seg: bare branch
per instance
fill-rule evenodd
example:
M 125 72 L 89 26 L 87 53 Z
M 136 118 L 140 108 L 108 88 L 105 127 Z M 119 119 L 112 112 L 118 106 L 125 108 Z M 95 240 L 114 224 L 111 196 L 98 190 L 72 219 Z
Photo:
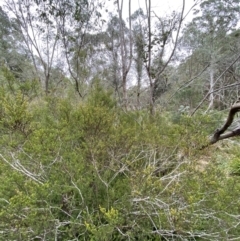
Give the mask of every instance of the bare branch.
M 174 42 L 174 46 L 169 57 L 163 67 L 158 71 L 157 76 L 158 76 L 165 70 L 169 63 L 171 61 L 177 47 L 178 42 L 181 28 L 183 23 L 184 17 L 185 19 L 184 15 L 185 5 L 185 0 L 183 0 L 182 8 L 180 18 L 178 27 L 175 40 Z
M 228 70 L 240 59 L 240 55 L 238 55 L 236 59 L 225 69 L 215 81 L 213 85 L 215 85 L 215 84 Z M 212 90 L 208 90 L 210 91 L 207 93 L 199 104 L 192 113 L 191 116 L 193 116 L 200 107 L 209 96 L 212 92 Z
M 191 82 L 192 82 L 204 73 L 205 71 L 209 66 L 209 64 L 207 64 L 200 73 L 195 76 L 181 85 L 169 98 L 168 101 L 171 100 L 176 93 L 184 88 L 188 87 Z M 214 91 L 216 91 L 215 89 Z
M 225 123 L 222 127 L 222 128 L 216 130 L 210 141 L 210 144 L 213 144 L 220 140 L 226 139 L 231 137 L 240 135 L 240 128 L 237 129 L 230 132 L 224 134 L 224 133 L 227 129 L 232 123 L 234 119 L 235 114 L 240 111 L 240 103 L 235 103 L 231 108 L 229 112 L 228 117 Z
M 19 160 L 15 159 L 14 160 L 14 162 L 12 163 L 5 158 L 2 154 L 0 154 L 0 158 L 6 163 L 10 166 L 15 170 L 19 172 L 20 172 L 26 176 L 30 178 L 36 182 L 40 184 L 43 184 L 43 182 L 39 180 L 38 181 L 39 175 L 34 174 L 29 171 L 21 164 Z M 15 158 L 13 156 L 11 157 Z

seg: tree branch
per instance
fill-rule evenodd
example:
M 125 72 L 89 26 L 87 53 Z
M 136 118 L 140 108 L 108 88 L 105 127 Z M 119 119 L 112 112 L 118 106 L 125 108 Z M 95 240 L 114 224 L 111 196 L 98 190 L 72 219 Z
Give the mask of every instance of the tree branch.
M 214 134 L 211 138 L 210 140 L 210 144 L 213 144 L 220 140 L 226 139 L 231 137 L 238 136 L 240 135 L 240 128 L 238 128 L 232 131 L 225 133 L 224 133 L 227 129 L 232 123 L 234 119 L 235 114 L 240 111 L 240 103 L 238 102 L 236 102 L 231 108 L 229 112 L 228 117 L 225 123 L 221 128 L 216 130 Z
M 213 85 L 215 85 L 220 78 L 236 63 L 240 58 L 240 55 L 238 55 L 236 59 L 225 69 L 215 81 Z M 194 110 L 191 114 L 191 116 L 193 116 L 203 103 L 209 96 L 212 92 L 210 89 L 209 91 L 204 97 L 197 107 Z

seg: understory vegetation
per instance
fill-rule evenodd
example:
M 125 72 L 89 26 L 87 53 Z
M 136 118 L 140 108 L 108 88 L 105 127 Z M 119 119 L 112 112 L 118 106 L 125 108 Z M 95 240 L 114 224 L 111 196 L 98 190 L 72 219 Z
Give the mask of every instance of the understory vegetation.
M 82 102 L 78 101 L 72 96 L 61 98 L 54 96 L 30 99 L 17 87 L 13 94 L 1 87 L 0 126 L 1 137 L 0 194 L 0 220 L 1 240 L 205 240 L 230 240 L 240 236 L 239 219 L 240 190 L 239 177 L 239 153 L 237 144 L 229 146 L 223 143 L 200 150 L 207 141 L 206 137 L 213 132 L 217 125 L 216 117 L 219 113 L 209 115 L 200 113 L 192 118 L 186 114 L 166 111 L 151 116 L 145 111 L 124 111 L 116 105 L 111 93 L 106 91 L 96 82 L 86 101 Z
M 240 124 L 236 114 L 240 111 L 240 40 L 239 36 L 240 0 L 195 0 L 189 5 L 190 0 L 174 1 L 174 8 L 162 12 L 164 4 L 172 1 L 96 0 L 4 0 L 4 4 L 0 1 L 0 195 L 0 241 L 198 241 L 227 241 L 240 240 Z

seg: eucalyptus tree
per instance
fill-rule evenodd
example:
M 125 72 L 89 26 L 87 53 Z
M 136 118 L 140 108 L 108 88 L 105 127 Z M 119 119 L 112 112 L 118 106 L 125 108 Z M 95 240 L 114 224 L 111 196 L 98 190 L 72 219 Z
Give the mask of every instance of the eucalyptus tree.
M 145 0 L 145 9 L 140 9 L 130 16 L 129 23 L 129 28 L 130 34 L 128 43 L 122 36 L 123 29 L 120 24 L 120 47 L 129 43 L 129 48 L 124 47 L 123 49 L 129 50 L 129 56 L 126 55 L 126 50 L 124 55 L 121 47 L 121 56 L 125 56 L 121 60 L 126 59 L 121 65 L 126 67 L 128 62 L 128 67 L 131 66 L 132 57 L 133 57 L 135 69 L 137 77 L 137 101 L 139 106 L 139 100 L 141 85 L 141 80 L 144 74 L 147 74 L 149 89 L 149 101 L 150 111 L 153 115 L 155 102 L 160 95 L 168 89 L 167 77 L 168 67 L 173 58 L 177 45 L 184 18 L 185 10 L 185 1 L 183 0 L 181 12 L 179 13 L 175 11 L 166 16 L 159 16 L 159 13 L 155 13 L 152 7 L 151 0 Z M 117 0 L 119 16 L 121 20 L 121 6 Z M 130 51 L 134 45 L 133 53 Z
M 131 16 L 133 27 L 133 38 L 134 52 L 133 59 L 135 64 L 134 66 L 136 71 L 137 83 L 137 95 L 136 97 L 138 110 L 140 107 L 140 97 L 142 84 L 142 80 L 144 72 L 144 47 L 146 43 L 145 41 L 144 34 L 145 30 L 144 29 L 144 24 L 146 17 L 146 16 L 141 8 L 137 10 L 131 15 Z
M 160 16 L 156 13 L 152 11 L 152 5 L 151 0 L 146 1 L 146 12 L 147 16 L 145 38 L 146 40 L 144 60 L 149 82 L 149 99 L 150 113 L 153 114 L 154 112 L 154 107 L 156 99 L 159 97 L 159 93 L 165 92 L 166 86 L 166 70 L 170 63 L 175 53 L 183 23 L 184 18 L 185 4 L 185 0 L 182 1 L 182 8 L 180 13 L 174 11 L 169 15 L 165 17 Z
M 21 1 L 17 0 L 6 0 L 6 8 L 8 12 L 12 15 L 15 20 L 17 27 L 18 32 L 30 54 L 31 59 L 35 69 L 35 73 L 47 94 L 49 91 L 49 87 L 51 72 L 54 65 L 57 49 L 59 38 L 59 32 L 54 23 L 53 17 L 47 14 L 50 7 L 49 2 L 41 1 L 35 1 L 25 0 Z
M 34 71 L 31 61 L 29 57 L 29 52 L 23 43 L 21 36 L 18 34 L 19 30 L 15 20 L 10 18 L 7 13 L 0 6 L 0 76 L 1 74 L 0 82 L 1 86 L 5 91 L 9 91 L 13 93 L 20 88 L 23 94 L 31 95 L 36 93 L 37 88 L 38 90 L 38 84 L 33 73 Z
M 63 50 L 67 65 L 68 71 L 75 84 L 76 90 L 81 97 L 85 95 L 81 92 L 80 87 L 84 82 L 85 76 L 87 68 L 83 67 L 87 65 L 87 59 L 91 53 L 92 42 L 96 35 L 98 24 L 101 19 L 101 13 L 97 10 L 102 8 L 102 3 L 97 1 L 89 0 L 84 0 L 78 1 L 70 0 L 66 1 L 63 0 L 59 1 L 55 1 L 54 4 L 55 4 L 54 13 L 59 31 Z M 91 33 L 93 37 L 93 39 L 91 37 Z
M 8 10 L 14 17 L 19 27 L 19 32 L 23 38 L 25 44 L 31 54 L 31 58 L 35 68 L 36 74 L 43 85 L 47 94 L 49 91 L 49 84 L 53 67 L 61 67 L 65 73 L 70 75 L 73 81 L 77 91 L 82 98 L 83 96 L 80 90 L 80 85 L 84 82 L 86 69 L 85 66 L 90 44 L 88 41 L 90 39 L 85 37 L 91 32 L 96 31 L 97 22 L 102 14 L 96 10 L 96 6 L 103 6 L 95 1 L 86 0 L 76 1 L 72 0 L 64 1 L 51 0 L 47 1 L 41 0 L 26 0 L 22 1 L 16 0 L 6 0 L 6 5 Z
M 221 87 L 221 81 L 228 75 L 224 74 L 221 78 L 217 78 L 232 62 L 229 57 L 236 55 L 231 52 L 231 42 L 229 37 L 231 32 L 235 31 L 238 22 L 240 6 L 239 5 L 240 1 L 238 0 L 225 1 L 219 0 L 208 0 L 202 2 L 199 9 L 195 11 L 195 16 L 191 22 L 185 27 L 183 34 L 183 45 L 182 45 L 189 54 L 190 58 L 194 58 L 198 61 L 191 62 L 196 66 L 196 64 L 202 66 L 197 69 L 205 69 L 204 73 L 201 78 L 208 82 L 207 87 L 207 94 L 209 98 L 209 102 L 208 109 L 213 108 L 217 96 L 220 102 L 222 98 L 218 93 L 218 97 L 215 93 L 215 89 Z
M 120 29 L 120 21 L 123 21 L 118 18 L 118 17 L 114 15 L 110 15 L 109 21 L 108 22 L 106 31 L 105 35 L 106 35 L 104 43 L 105 45 L 106 50 L 110 60 L 109 67 L 110 73 L 109 77 L 112 79 L 112 83 L 115 93 L 121 98 L 120 90 L 122 86 L 121 69 L 121 64 L 119 56 L 120 54 L 120 33 L 119 35 Z M 124 21 L 122 24 L 122 26 L 123 30 L 127 31 L 127 29 Z
M 120 48 L 121 68 L 122 87 L 123 99 L 123 103 L 126 109 L 127 105 L 127 78 L 132 62 L 132 47 L 133 43 L 132 38 L 132 34 L 131 13 L 131 0 L 128 0 L 128 4 L 129 12 L 128 17 L 129 15 L 129 25 L 128 32 L 126 32 L 126 29 L 124 25 L 125 25 L 123 19 L 123 7 L 124 1 L 122 0 L 116 0 L 118 15 L 120 21 L 119 22 L 119 40 Z

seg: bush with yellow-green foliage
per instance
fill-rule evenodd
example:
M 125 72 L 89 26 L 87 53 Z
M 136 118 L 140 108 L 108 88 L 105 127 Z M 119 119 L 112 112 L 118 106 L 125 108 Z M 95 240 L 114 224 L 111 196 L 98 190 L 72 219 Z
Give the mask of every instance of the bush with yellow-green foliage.
M 20 92 L 15 95 L 2 94 L 0 130 L 1 135 L 0 160 L 0 240 L 103 240 L 231 240 L 240 236 L 239 199 L 240 187 L 238 177 L 227 176 L 225 171 L 220 167 L 213 153 L 219 151 L 211 147 L 202 151 L 198 148 L 204 145 L 207 137 L 215 127 L 211 118 L 205 115 L 200 115 L 192 118 L 180 113 L 177 120 L 169 113 L 158 113 L 152 118 L 144 111 L 125 112 L 118 108 L 110 93 L 102 89 L 100 85 L 96 84 L 87 100 L 78 104 L 70 98 L 45 97 L 37 102 L 28 102 Z M 199 167 L 200 159 L 208 159 L 207 165 Z

